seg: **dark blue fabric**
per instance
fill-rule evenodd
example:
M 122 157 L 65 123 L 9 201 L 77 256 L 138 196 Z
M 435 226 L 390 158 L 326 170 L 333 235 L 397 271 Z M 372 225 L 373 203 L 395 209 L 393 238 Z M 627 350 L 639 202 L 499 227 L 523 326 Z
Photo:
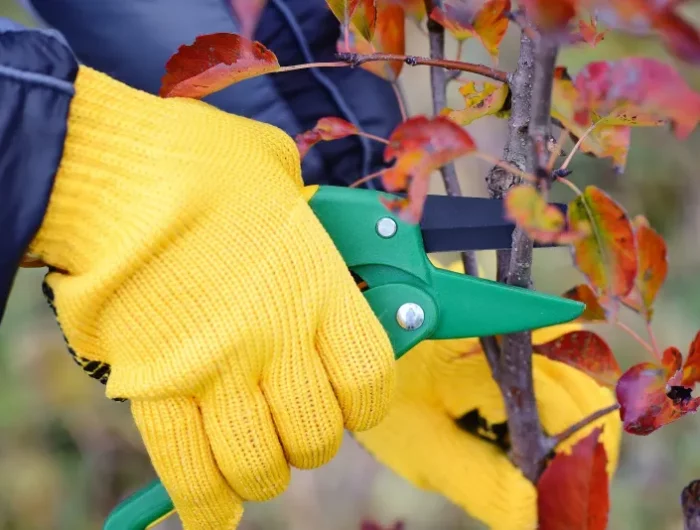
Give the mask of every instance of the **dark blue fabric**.
M 26 29 L 6 19 L 0 19 L 0 265 L 0 321 L 4 312 L 10 289 L 22 255 L 39 228 L 45 212 L 63 149 L 68 111 L 74 92 L 73 83 L 77 74 L 78 64 L 72 53 L 55 33 Z
M 226 0 L 26 0 L 43 23 L 59 30 L 65 37 L 80 61 L 137 88 L 157 94 L 167 60 L 181 44 L 191 44 L 197 35 L 218 32 L 235 32 L 239 29 Z M 275 124 L 293 136 L 310 128 L 323 116 L 338 116 L 354 123 L 367 132 L 386 137 L 400 121 L 400 112 L 393 89 L 389 83 L 360 68 L 333 68 L 308 70 L 257 77 L 234 85 L 207 98 L 208 102 L 226 111 Z M 255 37 L 273 51 L 283 65 L 333 60 L 341 28 L 323 0 L 268 0 Z M 302 166 L 305 182 L 346 185 L 383 167 L 383 145 L 360 137 L 351 137 L 343 140 L 319 144 L 309 152 Z

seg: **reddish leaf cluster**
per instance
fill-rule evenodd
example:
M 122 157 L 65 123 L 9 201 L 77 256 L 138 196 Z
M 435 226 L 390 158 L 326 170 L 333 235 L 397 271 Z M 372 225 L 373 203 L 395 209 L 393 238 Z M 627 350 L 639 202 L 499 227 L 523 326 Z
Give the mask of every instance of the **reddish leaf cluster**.
M 321 141 L 329 141 L 344 138 L 359 132 L 357 127 L 351 123 L 336 117 L 324 117 L 319 120 L 313 129 L 301 133 L 294 138 L 300 153 L 300 158 L 304 158 L 312 146 Z
M 400 521 L 396 522 L 392 525 L 388 526 L 384 526 L 380 524 L 373 521 L 363 521 L 361 524 L 361 530 L 404 530 L 405 526 L 403 522 Z
M 574 445 L 570 454 L 558 453 L 544 471 L 537 484 L 538 520 L 540 530 L 606 530 L 610 504 L 609 497 L 609 479 L 606 471 L 607 457 L 604 446 L 599 440 L 602 430 L 598 428 Z
M 621 415 L 625 430 L 630 433 L 640 435 L 648 435 L 664 425 L 675 421 L 687 414 L 696 412 L 700 406 L 700 397 L 692 397 L 692 389 L 700 379 L 700 331 L 691 344 L 684 365 L 681 352 L 676 347 L 670 347 L 665 350 L 660 364 L 647 362 L 634 365 L 621 376 L 616 388 L 617 399 L 621 406 Z
M 696 64 L 700 64 L 700 34 L 677 11 L 683 0 L 561 0 L 554 1 L 546 0 L 522 0 L 527 15 L 541 31 L 550 36 L 561 38 L 571 37 L 571 24 L 575 18 L 586 12 L 595 12 L 599 19 L 609 26 L 619 30 L 658 35 L 671 52 L 681 59 Z
M 407 197 L 386 202 L 387 206 L 398 213 L 402 219 L 412 222 L 418 222 L 421 216 L 429 185 L 429 179 L 431 172 L 460 157 L 476 150 L 476 146 L 471 136 L 462 128 L 445 116 L 430 118 L 423 116 L 416 116 L 405 121 L 392 132 L 384 156 L 386 163 L 394 160 L 394 164 L 383 173 L 383 180 L 386 190 L 392 192 L 400 192 L 407 191 Z

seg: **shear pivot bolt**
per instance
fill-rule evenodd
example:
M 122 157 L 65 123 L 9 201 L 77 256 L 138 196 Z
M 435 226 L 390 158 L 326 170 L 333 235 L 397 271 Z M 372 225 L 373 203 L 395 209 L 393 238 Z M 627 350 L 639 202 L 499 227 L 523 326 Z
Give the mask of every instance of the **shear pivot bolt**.
M 396 316 L 398 322 L 401 327 L 406 330 L 411 331 L 415 330 L 421 327 L 425 319 L 425 315 L 422 307 L 414 303 L 405 303 L 399 307 Z
M 397 225 L 395 221 L 388 217 L 383 217 L 377 222 L 376 226 L 376 230 L 379 235 L 384 238 L 389 238 L 396 234 L 397 229 Z

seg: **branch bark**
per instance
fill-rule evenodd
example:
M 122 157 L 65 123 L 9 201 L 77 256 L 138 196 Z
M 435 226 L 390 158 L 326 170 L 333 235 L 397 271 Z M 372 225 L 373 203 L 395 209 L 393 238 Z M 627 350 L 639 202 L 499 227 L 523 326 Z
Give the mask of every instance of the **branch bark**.
M 521 46 L 517 69 L 508 80 L 512 95 L 512 110 L 509 122 L 509 131 L 503 159 L 524 172 L 538 174 L 540 169 L 546 167 L 547 156 L 540 156 L 540 138 L 546 139 L 550 126 L 551 82 L 558 49 L 545 39 L 538 39 L 536 43 L 527 35 L 531 32 L 523 30 L 521 34 Z M 494 373 L 504 399 L 512 448 L 512 459 L 530 481 L 536 483 L 544 467 L 547 454 L 547 439 L 542 430 L 535 398 L 532 371 L 532 348 L 531 331 L 504 335 L 497 369 Z M 498 280 L 511 285 L 527 288 L 531 288 L 532 242 L 522 230 L 515 228 L 511 249 L 497 252 Z M 509 188 L 521 183 L 520 177 L 500 167 L 494 167 L 486 178 L 491 198 L 503 198 Z M 546 153 L 546 140 L 543 145 Z
M 424 65 L 443 68 L 448 70 L 468 72 L 479 75 L 498 81 L 503 82 L 507 81 L 507 72 L 483 65 L 454 60 L 449 60 L 442 58 L 438 59 L 407 55 L 379 53 L 371 54 L 362 54 L 346 52 L 340 52 L 335 55 L 341 63 L 324 63 L 320 66 L 338 66 L 344 63 L 351 66 L 359 66 L 367 62 L 378 61 L 400 61 L 410 66 Z M 305 68 L 317 66 L 311 63 L 308 65 L 301 65 Z M 285 67 L 279 71 L 288 71 L 290 68 Z

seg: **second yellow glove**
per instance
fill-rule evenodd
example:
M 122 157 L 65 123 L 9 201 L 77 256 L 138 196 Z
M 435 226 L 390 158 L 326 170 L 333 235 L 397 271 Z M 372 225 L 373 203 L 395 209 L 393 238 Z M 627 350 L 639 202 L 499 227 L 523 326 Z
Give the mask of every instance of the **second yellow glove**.
M 267 500 L 284 490 L 290 477 L 290 465 L 309 469 L 327 463 L 340 447 L 344 428 L 360 430 L 374 426 L 385 416 L 394 388 L 394 357 L 387 335 L 355 284 L 339 253 L 304 199 L 298 151 L 293 140 L 276 127 L 224 113 L 198 100 L 163 99 L 137 91 L 89 68 L 81 67 L 71 108 L 64 153 L 44 221 L 29 251 L 51 267 L 45 288 L 77 363 L 105 383 L 108 397 L 128 399 L 150 457 L 187 530 L 233 530 L 241 517 L 243 500 Z
M 413 348 L 397 362 L 398 378 L 397 394 L 387 418 L 373 429 L 355 435 L 356 439 L 382 463 L 418 487 L 440 493 L 493 530 L 531 530 L 537 528 L 536 489 L 509 460 L 503 445 L 503 429 L 498 428 L 507 420 L 502 397 L 477 339 L 426 341 Z M 611 391 L 598 385 L 591 377 L 567 365 L 536 355 L 533 359 L 533 377 L 538 408 L 543 427 L 548 434 L 555 434 L 591 413 L 614 403 L 615 397 Z M 604 426 L 602 438 L 608 457 L 608 471 L 611 475 L 616 470 L 622 429 L 618 413 L 613 412 L 582 430 L 556 450 L 565 451 L 597 426 Z M 580 327 L 575 323 L 533 331 L 533 342 L 541 344 Z M 486 428 L 479 425 L 479 418 L 488 424 Z

